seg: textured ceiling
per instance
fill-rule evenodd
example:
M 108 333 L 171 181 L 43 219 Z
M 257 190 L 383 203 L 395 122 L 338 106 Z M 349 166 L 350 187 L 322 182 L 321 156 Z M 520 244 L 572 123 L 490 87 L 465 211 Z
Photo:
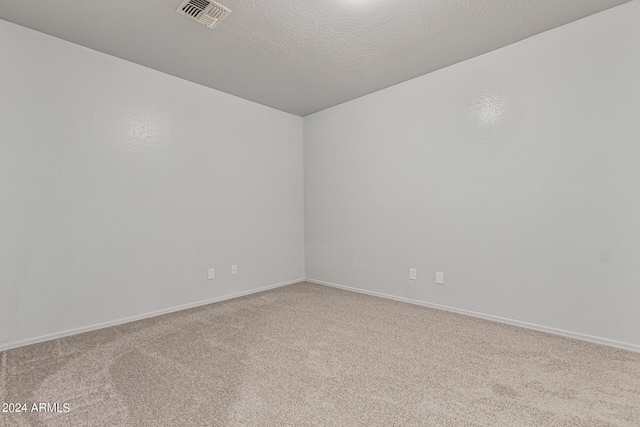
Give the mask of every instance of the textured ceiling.
M 212 31 L 176 13 L 180 0 L 119 0 L 95 1 L 69 0 L 0 0 L 0 18 L 30 28 L 231 94 L 301 116 L 309 114 L 496 49 L 533 35 L 623 3 L 629 0 L 217 0 L 234 12 Z

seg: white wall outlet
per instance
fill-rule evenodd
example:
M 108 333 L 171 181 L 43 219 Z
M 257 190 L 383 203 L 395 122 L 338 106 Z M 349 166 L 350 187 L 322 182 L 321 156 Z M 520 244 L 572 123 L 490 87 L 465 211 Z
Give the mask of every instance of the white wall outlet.
M 232 273 L 233 275 L 237 274 L 237 265 L 232 265 Z
M 436 275 L 436 284 L 444 284 L 444 273 L 442 272 L 438 272 L 437 270 Z
M 410 268 L 409 271 L 409 276 L 410 280 L 416 280 L 417 276 L 417 272 L 415 268 Z
M 214 279 L 215 277 L 215 273 L 214 268 L 209 268 L 208 271 L 208 280 Z

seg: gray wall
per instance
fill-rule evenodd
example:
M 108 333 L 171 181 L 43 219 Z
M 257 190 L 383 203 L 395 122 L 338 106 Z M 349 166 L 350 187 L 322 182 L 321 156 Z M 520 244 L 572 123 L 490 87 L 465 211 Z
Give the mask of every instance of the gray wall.
M 632 2 L 485 55 L 304 118 L 305 179 L 306 274 L 310 279 L 501 318 L 600 341 L 640 349 L 640 38 L 640 2 Z M 435 285 L 435 271 L 444 271 L 445 286 Z M 417 267 L 418 281 L 409 281 L 408 268 Z
M 54 335 L 247 291 L 304 277 L 302 119 L 59 40 L 0 20 L 0 254 L 0 349 Z M 216 267 L 216 279 L 207 281 L 207 267 Z M 238 264 L 239 275 L 231 276 L 231 264 Z

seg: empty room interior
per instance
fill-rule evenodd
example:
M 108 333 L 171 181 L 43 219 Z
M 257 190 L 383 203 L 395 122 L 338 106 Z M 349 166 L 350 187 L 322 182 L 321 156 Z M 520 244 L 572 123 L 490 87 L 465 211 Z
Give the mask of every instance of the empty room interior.
M 640 0 L 219 0 L 0 1 L 0 426 L 394 426 L 640 426 Z

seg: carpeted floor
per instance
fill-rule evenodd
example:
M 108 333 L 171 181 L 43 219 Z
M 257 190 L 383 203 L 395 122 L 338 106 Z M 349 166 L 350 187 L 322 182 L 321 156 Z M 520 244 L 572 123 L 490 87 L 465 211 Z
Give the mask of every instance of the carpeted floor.
M 640 354 L 455 314 L 306 283 L 302 283 L 228 301 L 16 349 L 0 353 L 0 402 L 28 403 L 27 413 L 0 413 L 0 426 L 179 426 L 245 425 L 254 426 L 310 425 L 521 426 L 640 426 Z M 30 412 L 33 402 L 69 404 L 69 412 Z

